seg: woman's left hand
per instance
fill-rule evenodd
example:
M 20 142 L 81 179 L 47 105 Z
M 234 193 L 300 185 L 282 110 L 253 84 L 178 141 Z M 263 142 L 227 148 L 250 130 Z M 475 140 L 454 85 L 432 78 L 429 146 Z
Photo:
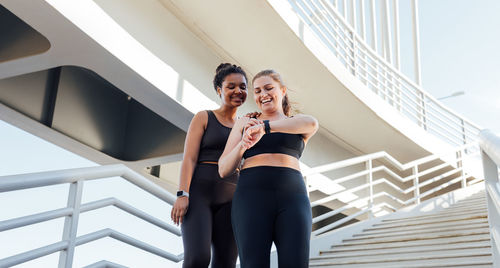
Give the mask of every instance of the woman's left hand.
M 261 123 L 257 123 L 259 124 L 254 124 L 250 126 L 246 127 L 243 137 L 243 139 L 247 141 L 248 147 L 249 148 L 253 147 L 262 137 L 265 133 L 264 129 L 264 125 Z
M 264 123 L 262 121 L 254 118 L 250 118 L 247 122 L 243 129 L 244 129 L 245 132 L 249 127 L 250 127 Z

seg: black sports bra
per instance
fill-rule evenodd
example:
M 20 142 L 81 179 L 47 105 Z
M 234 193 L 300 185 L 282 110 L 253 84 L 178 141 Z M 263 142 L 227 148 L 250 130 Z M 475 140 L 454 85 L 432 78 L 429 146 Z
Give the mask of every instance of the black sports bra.
M 231 130 L 231 128 L 225 126 L 220 123 L 217 119 L 215 115 L 212 110 L 207 110 L 208 118 L 207 125 L 201 140 L 199 153 L 198 156 L 198 162 L 206 161 L 213 162 L 217 162 L 222 154 L 224 149 Z
M 248 158 L 259 154 L 270 153 L 279 153 L 289 155 L 295 157 L 299 159 L 301 156 L 305 146 L 303 138 L 301 134 L 292 134 L 276 132 L 275 133 L 265 134 L 262 137 L 254 146 L 247 150 L 243 153 L 243 158 Z

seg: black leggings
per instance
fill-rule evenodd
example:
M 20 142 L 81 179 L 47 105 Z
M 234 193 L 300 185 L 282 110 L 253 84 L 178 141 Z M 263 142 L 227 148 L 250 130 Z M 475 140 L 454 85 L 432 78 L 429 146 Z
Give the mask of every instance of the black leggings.
M 240 258 L 241 268 L 265 268 L 270 266 L 270 251 L 273 241 L 277 247 L 279 268 L 295 268 L 308 267 L 310 238 L 312 222 L 310 204 L 302 176 L 300 172 L 294 169 L 283 167 L 262 166 L 249 168 L 242 170 L 234 197 L 232 211 L 232 222 Z
M 218 166 L 213 164 L 202 164 L 197 165 L 193 175 L 190 187 L 189 207 L 181 225 L 182 236 L 184 247 L 184 257 L 183 268 L 207 268 L 211 260 L 212 262 L 211 267 L 216 268 L 235 267 L 237 256 L 237 249 L 234 238 L 231 222 L 231 202 L 236 187 L 237 179 L 236 175 L 227 178 L 221 179 L 218 173 Z M 212 246 L 212 259 L 210 252 Z

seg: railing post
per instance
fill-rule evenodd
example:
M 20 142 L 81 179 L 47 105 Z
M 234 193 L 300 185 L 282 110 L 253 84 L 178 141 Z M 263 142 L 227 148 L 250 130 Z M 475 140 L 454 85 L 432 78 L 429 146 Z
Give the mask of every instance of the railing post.
M 385 59 L 389 64 L 393 64 L 391 39 L 390 22 L 389 5 L 388 0 L 382 0 L 381 3 L 381 20 L 383 47 L 384 54 L 383 54 Z
M 467 143 L 466 138 L 465 127 L 465 123 L 463 118 L 459 119 L 461 120 L 461 127 L 463 142 L 463 144 L 466 144 Z
M 361 0 L 360 3 L 360 29 L 362 38 L 364 42 L 367 42 L 366 37 L 366 30 L 365 15 L 365 11 L 364 0 Z
M 61 268 L 72 267 L 75 246 L 80 210 L 82 194 L 83 186 L 83 180 L 78 180 L 77 182 L 71 183 L 69 190 L 69 194 L 67 206 L 73 208 L 73 214 L 65 217 L 65 220 L 62 241 L 66 240 L 69 241 L 68 249 L 61 251 L 59 258 L 59 263 L 58 267 Z
M 370 2 L 370 14 L 371 24 L 370 22 L 371 30 L 371 46 L 376 53 L 378 51 L 377 47 L 377 29 L 376 18 L 375 5 L 374 1 L 376 0 L 369 0 Z
M 492 243 L 493 266 L 496 267 L 500 264 L 500 249 L 498 246 L 500 243 L 500 241 L 495 241 L 495 238 L 499 238 L 492 232 L 497 232 L 500 228 L 500 212 L 496 208 L 495 202 L 493 198 L 489 193 L 488 188 L 497 189 L 496 187 L 499 183 L 498 171 L 498 167 L 496 163 L 481 149 L 481 155 L 483 166 L 484 175 L 486 191 L 488 207 L 488 215 L 490 230 L 490 234 L 492 238 Z
M 400 63 L 400 36 L 399 38 L 400 33 L 399 12 L 399 7 L 398 0 L 393 0 L 394 8 L 393 12 L 394 32 L 394 62 L 395 66 L 399 72 L 401 70 Z
M 369 189 L 369 205 L 368 203 L 369 211 L 369 217 L 370 219 L 373 218 L 373 176 L 372 169 L 373 171 L 372 163 L 372 159 L 369 159 L 366 163 L 366 168 L 369 172 L 368 171 Z
M 418 92 L 418 95 L 420 99 L 420 105 L 421 107 L 416 110 L 420 113 L 417 115 L 419 119 L 419 126 L 420 126 L 425 130 L 427 130 L 426 117 L 426 108 L 425 97 L 423 93 L 422 92 Z
M 412 28 L 413 36 L 414 58 L 414 69 L 415 81 L 417 85 L 421 86 L 422 79 L 421 78 L 420 54 L 420 44 L 419 29 L 418 6 L 418 0 L 411 0 L 412 18 Z
M 456 152 L 457 164 L 457 168 L 460 168 L 461 170 L 461 188 L 465 188 L 467 186 L 466 183 L 465 173 L 463 163 L 464 152 L 463 149 L 460 149 L 460 150 Z
M 357 57 L 356 48 L 356 42 L 355 33 L 351 31 L 349 31 L 350 36 L 352 39 L 351 44 L 352 64 L 352 73 L 355 77 L 357 74 L 356 68 L 357 62 L 357 60 L 356 55 Z
M 346 0 L 342 0 L 342 8 L 343 6 L 342 14 L 345 20 L 346 18 L 347 20 L 347 11 Z
M 401 112 L 402 112 L 402 96 L 401 81 L 398 76 L 398 78 L 396 78 L 397 96 L 397 103 L 398 111 Z
M 415 186 L 414 194 L 415 199 L 416 197 L 415 203 L 418 204 L 420 203 L 420 193 L 419 186 L 418 165 L 415 165 L 412 170 L 414 177 L 414 188 Z

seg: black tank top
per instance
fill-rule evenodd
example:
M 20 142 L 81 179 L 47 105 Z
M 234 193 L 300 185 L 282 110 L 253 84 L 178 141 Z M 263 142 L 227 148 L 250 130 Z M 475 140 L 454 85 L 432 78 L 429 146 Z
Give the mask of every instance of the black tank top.
M 253 147 L 245 151 L 243 158 L 248 158 L 259 154 L 270 153 L 280 153 L 289 155 L 295 157 L 299 159 L 301 156 L 305 146 L 304 141 L 302 135 L 298 134 L 292 134 L 276 132 L 275 133 L 265 134 L 262 137 Z
M 231 130 L 231 128 L 225 126 L 220 123 L 217 119 L 215 115 L 212 110 L 207 110 L 208 118 L 207 125 L 201 140 L 199 153 L 198 158 L 198 162 L 204 161 L 217 162 L 222 154 L 224 149 Z

